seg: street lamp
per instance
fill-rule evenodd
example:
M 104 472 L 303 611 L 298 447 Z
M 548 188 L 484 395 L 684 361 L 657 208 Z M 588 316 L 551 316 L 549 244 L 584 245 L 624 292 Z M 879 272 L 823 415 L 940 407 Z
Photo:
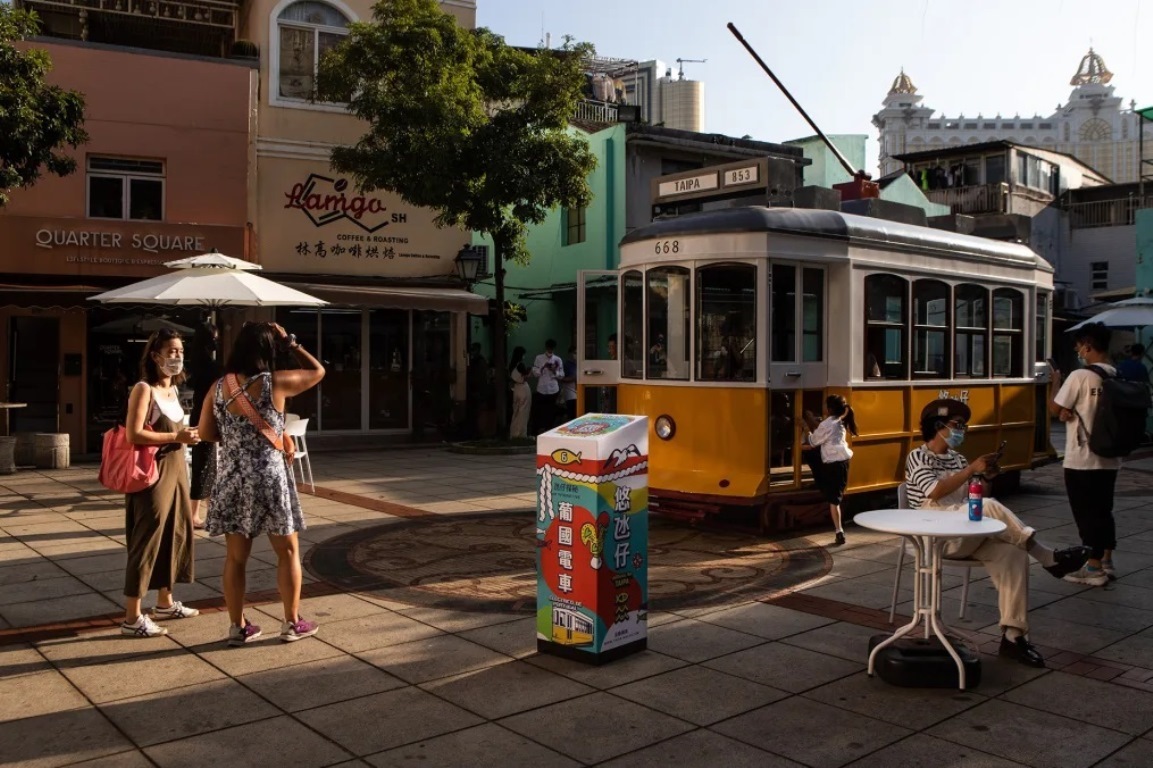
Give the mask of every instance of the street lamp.
M 482 266 L 485 259 L 484 254 L 478 249 L 466 244 L 458 253 L 454 261 L 457 273 L 461 280 L 470 286 L 477 281 Z

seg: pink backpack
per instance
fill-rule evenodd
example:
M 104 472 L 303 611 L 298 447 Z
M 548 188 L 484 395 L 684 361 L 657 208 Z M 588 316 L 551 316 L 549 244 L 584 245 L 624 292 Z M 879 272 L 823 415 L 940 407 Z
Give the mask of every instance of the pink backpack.
M 134 445 L 128 441 L 127 432 L 124 426 L 117 426 L 104 433 L 100 468 L 98 479 L 103 486 L 111 490 L 127 494 L 135 493 L 147 489 L 156 483 L 159 478 L 156 456 L 160 446 Z

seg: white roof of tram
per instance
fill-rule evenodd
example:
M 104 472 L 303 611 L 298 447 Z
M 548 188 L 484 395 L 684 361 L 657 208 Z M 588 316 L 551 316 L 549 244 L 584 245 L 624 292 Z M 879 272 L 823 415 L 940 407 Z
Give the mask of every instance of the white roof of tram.
M 1054 268 L 1026 245 L 996 240 L 883 219 L 820 209 L 778 208 L 747 206 L 706 211 L 660 220 L 634 230 L 621 240 L 622 246 L 647 240 L 680 237 L 765 232 L 836 240 L 863 247 L 946 255 L 967 255 L 1005 261 L 1051 273 Z

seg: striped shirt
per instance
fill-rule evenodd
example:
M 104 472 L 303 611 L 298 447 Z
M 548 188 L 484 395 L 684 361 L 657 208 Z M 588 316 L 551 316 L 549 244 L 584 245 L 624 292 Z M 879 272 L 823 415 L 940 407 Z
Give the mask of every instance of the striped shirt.
M 943 454 L 933 453 L 926 445 L 922 445 L 908 454 L 906 465 L 906 487 L 909 507 L 917 509 L 929 502 L 929 497 L 939 480 L 945 477 L 966 470 L 968 462 L 963 455 L 951 449 Z M 967 496 L 967 485 L 963 483 L 953 493 L 934 502 L 938 506 L 947 507 L 964 504 Z

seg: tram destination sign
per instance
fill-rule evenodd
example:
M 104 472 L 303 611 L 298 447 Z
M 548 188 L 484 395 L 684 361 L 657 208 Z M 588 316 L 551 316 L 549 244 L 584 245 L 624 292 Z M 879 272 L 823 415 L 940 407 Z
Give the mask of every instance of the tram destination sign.
M 696 199 L 720 199 L 755 193 L 766 186 L 768 158 L 751 158 L 732 163 L 659 177 L 653 180 L 651 186 L 653 206 L 674 202 Z

